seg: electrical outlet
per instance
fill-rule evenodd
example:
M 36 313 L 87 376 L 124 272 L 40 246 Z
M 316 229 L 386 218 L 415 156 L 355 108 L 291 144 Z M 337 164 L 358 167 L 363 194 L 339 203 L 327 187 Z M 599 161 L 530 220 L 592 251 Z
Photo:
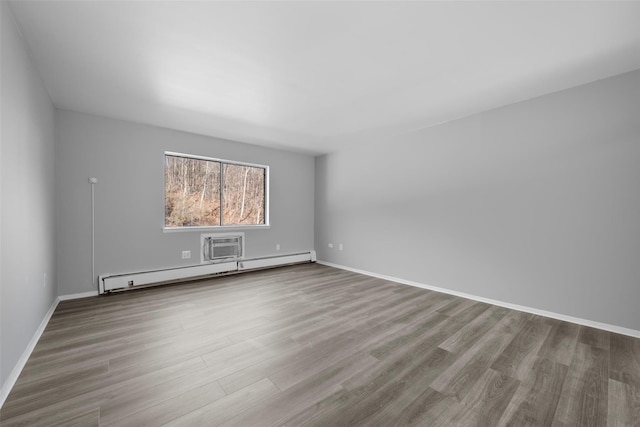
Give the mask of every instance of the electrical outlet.
M 339 245 L 339 250 L 342 251 L 343 249 L 343 245 L 341 242 Z
M 280 244 L 276 244 L 276 251 L 279 251 L 280 249 Z
M 328 247 L 332 249 L 333 247 L 333 243 L 328 243 Z
M 46 288 L 47 282 L 47 277 L 46 273 L 44 273 L 43 278 L 43 287 Z
M 190 259 L 191 257 L 191 251 L 189 250 L 183 250 L 182 253 L 182 259 Z

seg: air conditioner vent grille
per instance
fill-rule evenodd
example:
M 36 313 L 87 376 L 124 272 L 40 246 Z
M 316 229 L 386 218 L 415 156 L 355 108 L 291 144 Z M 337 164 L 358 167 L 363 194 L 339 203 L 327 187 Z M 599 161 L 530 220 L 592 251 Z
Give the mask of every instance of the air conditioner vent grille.
M 203 261 L 207 262 L 223 260 L 228 261 L 242 258 L 243 254 L 243 235 L 225 236 L 219 236 L 211 235 L 209 236 L 203 236 Z

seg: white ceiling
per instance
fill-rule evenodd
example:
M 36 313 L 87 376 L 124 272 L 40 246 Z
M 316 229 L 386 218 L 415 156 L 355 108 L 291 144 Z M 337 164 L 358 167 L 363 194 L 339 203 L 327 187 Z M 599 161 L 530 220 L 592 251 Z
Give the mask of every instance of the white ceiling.
M 392 136 L 640 68 L 640 2 L 514 2 L 322 2 L 54 1 L 11 2 L 12 10 L 55 105 L 64 108 L 246 142 L 316 154 L 329 152 L 345 144 Z

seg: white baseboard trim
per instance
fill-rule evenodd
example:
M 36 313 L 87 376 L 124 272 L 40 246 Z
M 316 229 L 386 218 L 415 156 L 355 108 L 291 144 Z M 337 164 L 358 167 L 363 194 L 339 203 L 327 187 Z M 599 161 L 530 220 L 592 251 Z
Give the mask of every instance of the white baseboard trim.
M 42 321 L 14 368 L 0 390 L 0 410 L 16 382 L 18 378 L 46 327 L 60 300 L 60 298 L 56 298 L 48 311 L 45 315 Z
M 61 301 L 76 299 L 98 296 L 99 294 L 97 290 L 93 291 L 92 291 L 80 293 L 70 294 L 60 296 L 57 298 Z
M 353 268 L 324 261 L 318 260 L 317 263 L 328 266 L 361 274 L 412 286 L 456 296 L 490 304 L 528 313 L 595 328 L 624 335 L 640 338 L 640 331 L 615 325 L 608 324 L 575 317 L 539 309 L 482 297 L 412 281 Z

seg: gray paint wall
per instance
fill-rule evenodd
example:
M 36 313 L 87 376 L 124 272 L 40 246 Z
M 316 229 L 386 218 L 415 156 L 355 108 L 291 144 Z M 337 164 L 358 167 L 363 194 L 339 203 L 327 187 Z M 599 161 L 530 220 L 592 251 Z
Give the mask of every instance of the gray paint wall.
M 604 323 L 640 330 L 640 93 L 640 70 L 408 134 L 399 138 L 344 149 L 316 159 L 316 212 L 315 235 L 319 260 L 479 296 Z M 344 243 L 344 251 L 338 251 L 338 243 Z
M 0 385 L 4 384 L 56 298 L 56 279 L 55 248 L 56 240 L 54 182 L 54 109 L 47 93 L 30 59 L 26 45 L 21 38 L 14 23 L 7 2 L 1 2 L 1 93 L 0 198 L 1 208 L 0 233 L 1 237 L 0 268 Z
M 314 248 L 314 159 L 310 156 L 271 149 L 80 113 L 56 110 L 57 144 L 56 194 L 59 202 L 58 247 L 59 295 L 65 295 L 95 290 L 91 273 L 91 186 L 87 178 L 98 177 L 95 188 L 96 226 L 96 275 L 124 273 L 199 264 L 200 232 L 165 233 L 162 229 L 164 224 L 164 151 L 172 151 L 270 166 L 270 229 L 244 230 L 246 256 L 251 257 L 307 251 Z M 192 259 L 181 260 L 181 250 L 191 250 Z M 281 251 L 276 253 L 276 243 L 281 245 Z

